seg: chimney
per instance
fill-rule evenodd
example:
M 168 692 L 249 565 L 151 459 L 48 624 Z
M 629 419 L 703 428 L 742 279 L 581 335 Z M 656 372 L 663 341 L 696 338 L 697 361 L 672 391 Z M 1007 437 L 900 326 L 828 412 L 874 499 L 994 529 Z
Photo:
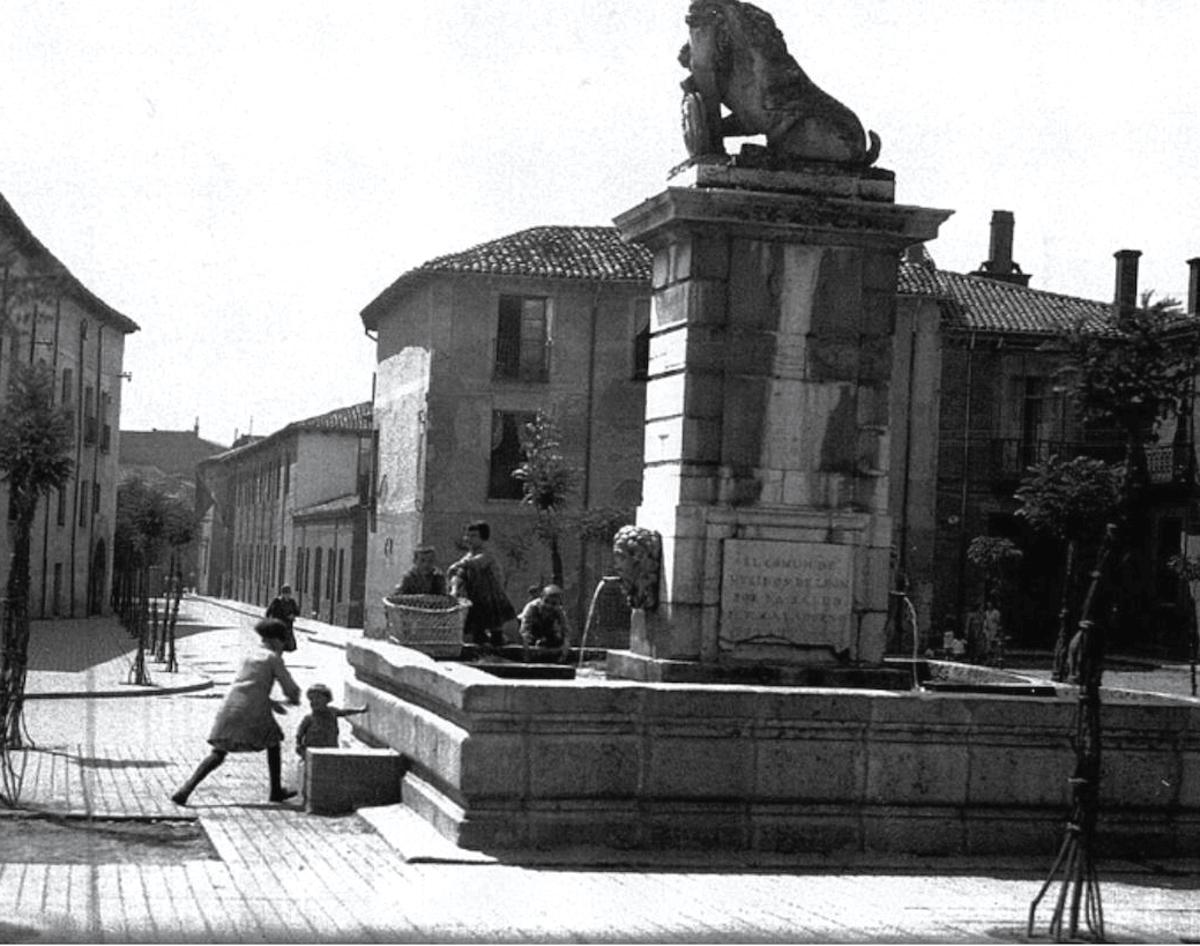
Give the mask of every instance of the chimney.
M 1118 309 L 1118 314 L 1122 315 L 1136 309 L 1138 304 L 1138 260 L 1141 255 L 1141 250 L 1118 250 L 1114 255 L 1116 261 L 1116 277 L 1114 303 Z
M 1200 257 L 1188 260 L 1189 274 L 1187 301 L 1187 312 L 1191 315 L 1200 314 Z
M 1027 286 L 1031 276 L 1022 273 L 1020 266 L 1013 261 L 1013 246 L 1014 216 L 1012 212 L 1003 210 L 994 210 L 991 222 L 990 253 L 989 259 L 981 264 L 979 269 L 971 275 L 1023 286 Z

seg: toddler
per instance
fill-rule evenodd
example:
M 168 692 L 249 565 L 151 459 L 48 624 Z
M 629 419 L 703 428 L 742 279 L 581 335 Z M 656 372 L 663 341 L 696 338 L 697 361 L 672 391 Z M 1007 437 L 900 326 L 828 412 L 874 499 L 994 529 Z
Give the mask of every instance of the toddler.
M 367 707 L 357 707 L 339 708 L 332 705 L 332 693 L 329 687 L 324 684 L 319 683 L 311 686 L 305 691 L 312 711 L 299 723 L 296 734 L 296 753 L 304 758 L 307 748 L 336 748 L 339 744 L 339 730 L 338 721 L 340 717 L 360 714 L 367 711 Z
M 296 752 L 301 758 L 301 766 L 305 764 L 307 748 L 336 748 L 339 744 L 338 718 L 367 712 L 367 707 L 357 707 L 339 708 L 332 705 L 332 692 L 326 684 L 317 683 L 305 690 L 312 711 L 300 722 L 296 732 Z M 307 804 L 307 781 L 306 774 L 302 767 L 299 779 L 302 793 L 302 804 Z

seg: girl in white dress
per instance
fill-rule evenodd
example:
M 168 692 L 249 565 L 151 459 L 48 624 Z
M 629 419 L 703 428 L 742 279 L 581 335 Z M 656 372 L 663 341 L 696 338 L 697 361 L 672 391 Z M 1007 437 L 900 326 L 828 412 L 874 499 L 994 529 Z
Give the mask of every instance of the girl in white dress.
M 274 684 L 278 681 L 290 705 L 299 705 L 300 691 L 287 669 L 281 656 L 288 639 L 288 628 L 281 620 L 271 618 L 259 621 L 255 628 L 261 639 L 262 649 L 246 657 L 219 709 L 208 739 L 213 750 L 199 765 L 191 777 L 171 797 L 176 804 L 185 805 L 191 793 L 202 780 L 224 762 L 227 753 L 266 751 L 270 783 L 269 801 L 281 802 L 294 796 L 297 792 L 283 789 L 281 779 L 281 743 L 284 735 L 272 715 L 283 710 L 275 707 L 270 696 Z

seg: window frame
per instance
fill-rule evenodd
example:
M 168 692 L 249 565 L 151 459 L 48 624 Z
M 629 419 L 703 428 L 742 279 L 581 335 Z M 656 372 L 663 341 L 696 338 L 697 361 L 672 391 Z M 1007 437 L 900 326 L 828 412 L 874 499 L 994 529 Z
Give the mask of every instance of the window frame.
M 550 296 L 503 293 L 498 296 L 496 304 L 496 333 L 493 360 L 493 379 L 499 381 L 529 383 L 548 383 L 550 378 L 550 352 L 552 345 L 552 300 Z M 535 305 L 541 310 L 536 314 L 531 311 Z M 536 320 L 538 324 L 534 331 L 529 330 Z
M 486 499 L 490 501 L 521 501 L 525 495 L 522 482 L 511 475 L 511 471 L 517 468 L 524 458 L 520 448 L 520 434 L 525 424 L 534 422 L 537 411 L 496 409 L 492 411 L 492 419 Z M 512 419 L 512 433 L 516 440 L 516 449 L 514 453 L 500 454 L 500 450 L 507 440 L 511 451 L 513 441 L 507 437 L 506 423 L 508 418 Z M 507 478 L 503 473 L 507 466 Z

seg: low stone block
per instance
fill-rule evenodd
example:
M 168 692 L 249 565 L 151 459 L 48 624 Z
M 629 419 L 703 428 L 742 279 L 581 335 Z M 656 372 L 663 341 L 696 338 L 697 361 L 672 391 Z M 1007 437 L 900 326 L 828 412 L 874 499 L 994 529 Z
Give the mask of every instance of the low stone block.
M 389 749 L 368 749 L 314 748 L 307 751 L 305 770 L 305 793 L 308 811 L 321 814 L 335 814 L 349 812 L 360 806 L 386 805 L 400 801 L 403 760 L 399 753 Z

